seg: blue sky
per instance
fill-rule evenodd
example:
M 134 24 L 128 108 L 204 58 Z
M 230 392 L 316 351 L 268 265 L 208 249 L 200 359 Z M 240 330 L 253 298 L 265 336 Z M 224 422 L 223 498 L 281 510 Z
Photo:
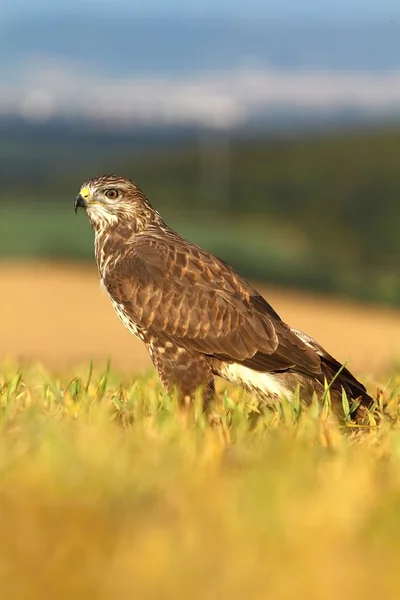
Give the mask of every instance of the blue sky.
M 144 0 L 113 0 L 111 4 L 109 0 L 36 0 L 33 7 L 32 0 L 15 0 L 11 2 L 0 3 L 0 16 L 6 17 L 22 15 L 26 11 L 33 12 L 52 11 L 59 12 L 63 10 L 72 11 L 86 9 L 108 12 L 117 12 L 124 11 L 157 14 L 175 14 L 179 13 L 194 14 L 202 13 L 211 16 L 219 14 L 237 16 L 305 17 L 315 17 L 363 19 L 367 18 L 380 19 L 395 18 L 400 15 L 400 0 Z

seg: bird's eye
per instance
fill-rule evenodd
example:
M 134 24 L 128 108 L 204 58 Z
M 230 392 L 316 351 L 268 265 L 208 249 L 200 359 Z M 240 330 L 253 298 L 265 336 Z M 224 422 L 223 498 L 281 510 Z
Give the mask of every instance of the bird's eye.
M 113 200 L 117 198 L 119 193 L 118 190 L 114 189 L 109 189 L 105 191 L 105 194 L 107 198 Z

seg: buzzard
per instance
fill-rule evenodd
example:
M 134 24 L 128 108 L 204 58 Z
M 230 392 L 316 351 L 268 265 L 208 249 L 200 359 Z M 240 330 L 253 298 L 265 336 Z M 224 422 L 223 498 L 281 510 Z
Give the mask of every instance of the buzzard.
M 167 391 L 178 390 L 179 398 L 184 402 L 193 397 L 196 390 L 201 389 L 205 408 L 214 394 L 214 375 L 219 376 L 269 401 L 292 396 L 299 387 L 302 399 L 310 399 L 315 391 L 320 397 L 326 383 L 330 384 L 332 402 L 341 407 L 343 389 L 349 398 L 360 401 L 352 416 L 357 420 L 363 419 L 369 406 L 373 403 L 364 386 L 342 365 L 311 337 L 287 325 L 262 296 L 227 264 L 207 251 L 184 239 L 167 225 L 152 207 L 142 191 L 132 180 L 116 175 L 103 175 L 84 182 L 75 201 L 75 213 L 80 206 L 85 209 L 95 234 L 95 255 L 100 276 L 118 316 L 127 329 L 145 343 L 163 385 Z

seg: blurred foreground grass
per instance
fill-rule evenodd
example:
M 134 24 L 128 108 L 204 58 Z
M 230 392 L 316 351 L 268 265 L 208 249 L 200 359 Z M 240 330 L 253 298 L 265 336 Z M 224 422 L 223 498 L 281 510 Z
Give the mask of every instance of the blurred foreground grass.
M 241 598 L 398 598 L 400 591 L 398 560 L 400 549 L 400 427 L 388 423 L 356 439 L 311 406 L 299 416 L 288 409 L 257 414 L 251 398 L 236 389 L 220 395 L 222 401 L 216 408 L 222 422 L 211 429 L 199 413 L 185 425 L 173 401 L 161 394 L 156 378 L 145 376 L 132 382 L 113 371 L 48 373 L 38 365 L 9 364 L 0 367 L 0 596 L 5 599 L 82 598 L 126 599 Z M 396 377 L 388 394 L 396 404 Z

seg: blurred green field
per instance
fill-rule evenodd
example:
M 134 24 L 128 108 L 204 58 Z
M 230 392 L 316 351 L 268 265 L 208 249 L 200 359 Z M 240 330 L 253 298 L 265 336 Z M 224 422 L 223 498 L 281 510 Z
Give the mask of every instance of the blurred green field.
M 350 260 L 327 256 L 316 251 L 313 243 L 290 225 L 271 219 L 267 220 L 249 215 L 224 215 L 220 213 L 204 213 L 191 210 L 182 214 L 170 209 L 162 213 L 167 222 L 184 237 L 205 248 L 229 263 L 241 274 L 248 278 L 277 285 L 306 290 L 314 290 L 344 298 L 354 298 L 369 302 L 392 305 L 400 305 L 400 280 L 397 269 L 356 264 Z M 10 207 L 0 207 L 0 257 L 19 259 L 62 261 L 68 260 L 93 261 L 93 234 L 84 214 L 74 215 L 73 198 L 60 198 L 55 205 L 37 204 L 22 204 Z
M 276 411 L 260 410 L 252 398 L 233 388 L 219 387 L 219 401 L 214 408 L 220 422 L 211 427 L 196 408 L 192 419 L 184 420 L 173 400 L 162 394 L 156 379 L 149 375 L 133 380 L 113 370 L 92 370 L 88 364 L 73 371 L 47 371 L 38 364 L 6 363 L 0 367 L 0 585 L 2 598 L 146 599 L 279 598 L 286 599 L 397 598 L 400 590 L 398 559 L 400 548 L 400 429 L 397 419 L 400 376 L 394 376 L 384 394 L 395 420 L 360 435 L 336 423 L 316 405 L 298 412 L 287 405 Z
M 168 223 L 180 233 L 220 256 L 247 277 L 272 284 L 294 287 L 375 302 L 400 305 L 400 280 L 398 273 L 400 238 L 397 233 L 400 216 L 398 197 L 400 188 L 399 127 L 395 127 L 360 131 L 328 131 L 308 136 L 294 132 L 286 137 L 241 137 L 195 133 L 183 139 L 167 138 L 150 141 L 136 132 L 100 132 L 63 129 L 5 130 L 0 138 L 0 153 L 3 169 L 3 181 L 0 193 L 0 258 L 73 259 L 91 260 L 93 256 L 92 237 L 84 215 L 74 216 L 73 201 L 83 181 L 100 173 L 113 172 L 134 178 Z

